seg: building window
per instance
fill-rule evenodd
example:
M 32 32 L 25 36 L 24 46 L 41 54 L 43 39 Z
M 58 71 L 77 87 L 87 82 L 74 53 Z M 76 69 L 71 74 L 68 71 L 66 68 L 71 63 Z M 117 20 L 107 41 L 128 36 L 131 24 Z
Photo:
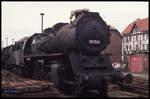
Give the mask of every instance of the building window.
M 145 40 L 145 34 L 143 34 L 143 40 Z
M 130 41 L 129 39 L 130 42 L 131 40 L 131 36 L 129 36 Z
M 132 51 L 134 51 L 134 45 L 132 45 Z
M 126 48 L 128 52 L 128 45 L 126 45 Z
M 126 42 L 128 42 L 128 35 L 126 38 Z
M 136 36 L 136 41 L 138 41 L 138 36 Z
M 134 37 L 134 41 L 136 41 L 136 34 Z
M 140 40 L 142 40 L 142 35 L 140 35 Z
M 149 47 L 147 43 L 147 52 L 149 49 Z
M 134 28 L 133 31 L 133 33 L 136 33 L 136 28 Z
M 146 33 L 145 36 L 145 40 L 149 39 L 148 38 Z
M 125 43 L 125 39 L 122 39 L 122 42 Z
M 130 44 L 130 46 L 130 52 L 132 49 Z
M 143 44 L 143 50 L 145 50 L 145 44 Z
M 139 30 L 137 26 L 135 25 L 133 29 L 133 33 L 136 34 L 140 31 Z
M 138 45 L 136 45 L 136 50 L 138 50 Z
M 123 41 L 125 44 L 126 40 L 126 39 L 125 36 Z

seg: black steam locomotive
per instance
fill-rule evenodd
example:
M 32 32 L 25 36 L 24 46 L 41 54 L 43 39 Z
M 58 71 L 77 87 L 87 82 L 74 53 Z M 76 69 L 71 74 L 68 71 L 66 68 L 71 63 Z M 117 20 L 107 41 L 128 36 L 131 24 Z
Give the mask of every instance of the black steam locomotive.
M 108 55 L 99 53 L 104 50 L 110 42 L 109 41 L 110 34 L 109 33 L 109 26 L 104 22 L 99 13 L 94 12 L 90 12 L 87 10 L 77 10 L 71 13 L 71 18 L 74 17 L 76 18 L 69 23 L 59 23 L 55 24 L 52 28 L 48 28 L 43 31 L 43 33 L 36 33 L 30 37 L 26 37 L 18 41 L 13 45 L 7 47 L 3 49 L 3 66 L 8 69 L 13 70 L 21 70 L 25 76 L 32 77 L 36 79 L 45 80 L 51 81 L 51 82 L 55 83 L 56 87 L 62 90 L 78 94 L 79 93 L 85 92 L 88 90 L 98 90 L 100 95 L 106 96 L 107 92 L 108 85 L 109 83 L 116 84 L 123 81 L 130 82 L 132 81 L 132 76 L 129 74 L 125 75 L 117 73 L 113 68 L 109 59 Z

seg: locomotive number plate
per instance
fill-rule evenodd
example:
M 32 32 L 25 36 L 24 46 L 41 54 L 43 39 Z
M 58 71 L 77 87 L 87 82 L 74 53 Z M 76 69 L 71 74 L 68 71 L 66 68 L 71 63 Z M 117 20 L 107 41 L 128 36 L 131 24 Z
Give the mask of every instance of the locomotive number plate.
M 89 40 L 89 44 L 100 44 L 100 40 Z

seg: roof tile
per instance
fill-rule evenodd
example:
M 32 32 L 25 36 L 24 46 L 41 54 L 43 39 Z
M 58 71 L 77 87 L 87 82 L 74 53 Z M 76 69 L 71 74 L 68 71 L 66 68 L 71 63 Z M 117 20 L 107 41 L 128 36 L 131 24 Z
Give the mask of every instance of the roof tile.
M 122 33 L 123 34 L 127 34 L 131 32 L 134 25 L 136 24 L 140 31 L 142 31 L 149 30 L 149 26 L 148 28 L 149 24 L 148 21 L 149 23 L 149 18 L 145 18 L 143 19 L 138 19 L 127 26 L 125 29 Z

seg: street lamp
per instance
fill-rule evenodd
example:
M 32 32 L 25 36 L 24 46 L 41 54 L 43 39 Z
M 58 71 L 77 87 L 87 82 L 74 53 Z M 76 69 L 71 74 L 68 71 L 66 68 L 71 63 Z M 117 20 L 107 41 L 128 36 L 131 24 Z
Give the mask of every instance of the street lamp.
M 43 19 L 44 13 L 40 13 L 42 19 L 41 20 L 41 34 L 43 31 Z

